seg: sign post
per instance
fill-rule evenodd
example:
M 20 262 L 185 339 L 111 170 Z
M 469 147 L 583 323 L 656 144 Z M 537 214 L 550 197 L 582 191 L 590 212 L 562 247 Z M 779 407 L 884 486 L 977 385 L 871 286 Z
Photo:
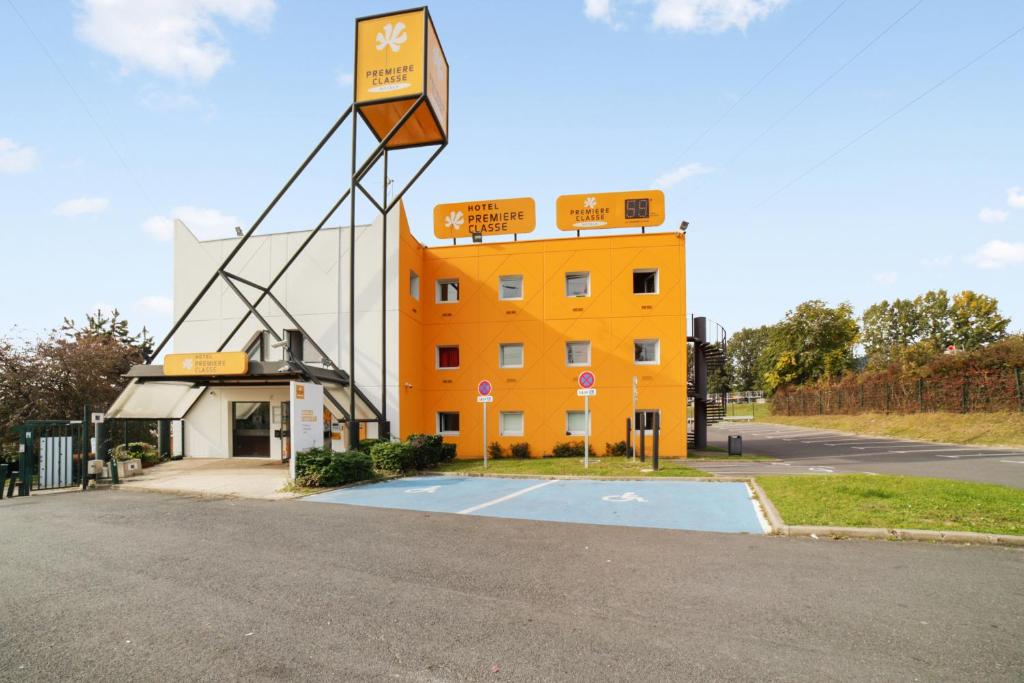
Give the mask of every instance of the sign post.
M 630 434 L 629 448 L 631 452 L 634 462 L 636 458 L 636 427 L 635 423 L 636 419 L 638 399 L 638 376 L 632 376 L 632 412 L 634 424 Z
M 594 386 L 596 378 L 593 372 L 588 370 L 580 373 L 577 380 L 580 388 L 577 391 L 577 395 L 584 397 L 584 418 L 585 422 L 584 433 L 584 465 L 585 469 L 589 469 L 589 448 L 591 425 L 589 402 L 590 397 L 596 395 L 597 391 Z
M 482 434 L 483 458 L 484 468 L 486 469 L 488 464 L 487 433 L 487 407 L 488 403 L 493 402 L 493 396 L 491 395 L 492 385 L 489 380 L 483 380 L 478 383 L 478 394 L 477 401 L 482 404 L 483 417 L 482 422 Z

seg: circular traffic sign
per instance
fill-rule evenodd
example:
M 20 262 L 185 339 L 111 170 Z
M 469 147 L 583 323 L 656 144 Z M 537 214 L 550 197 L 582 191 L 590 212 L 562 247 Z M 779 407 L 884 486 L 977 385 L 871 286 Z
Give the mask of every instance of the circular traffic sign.
M 481 396 L 487 396 L 491 394 L 492 388 L 492 383 L 488 380 L 481 380 L 478 385 L 478 394 Z
M 578 377 L 578 383 L 581 388 L 588 389 L 594 386 L 596 378 L 593 372 L 588 370 L 580 373 Z

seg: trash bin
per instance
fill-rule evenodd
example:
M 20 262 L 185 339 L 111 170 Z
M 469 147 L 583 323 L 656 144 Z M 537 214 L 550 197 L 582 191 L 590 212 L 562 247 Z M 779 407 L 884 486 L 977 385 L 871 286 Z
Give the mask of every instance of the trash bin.
M 742 455 L 742 437 L 738 435 L 730 435 L 728 438 L 728 455 L 733 456 L 738 456 Z

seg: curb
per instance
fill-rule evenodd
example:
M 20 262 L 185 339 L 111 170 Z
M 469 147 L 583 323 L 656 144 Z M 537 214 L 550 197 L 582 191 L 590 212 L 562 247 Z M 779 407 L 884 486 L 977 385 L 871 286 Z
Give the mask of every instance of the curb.
M 777 509 L 755 479 L 750 479 L 750 485 L 756 493 L 768 520 L 772 534 L 781 536 L 802 537 L 859 538 L 866 539 L 920 541 L 961 544 L 982 544 L 1024 547 L 1024 536 L 981 533 L 977 532 L 900 529 L 799 525 L 785 525 Z
M 699 477 L 643 476 L 600 476 L 541 474 L 526 474 L 463 472 L 446 472 L 427 471 L 416 473 L 408 476 L 480 477 L 493 478 L 526 479 L 584 480 L 597 481 L 658 481 L 681 482 L 724 482 L 749 483 L 751 479 L 744 477 Z

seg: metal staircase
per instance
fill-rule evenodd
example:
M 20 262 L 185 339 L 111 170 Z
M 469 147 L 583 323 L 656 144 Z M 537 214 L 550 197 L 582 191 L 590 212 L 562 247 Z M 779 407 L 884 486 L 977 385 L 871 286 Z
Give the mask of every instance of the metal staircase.
M 692 410 L 692 418 L 688 420 L 687 443 L 689 448 L 705 448 L 707 444 L 707 426 L 724 420 L 726 413 L 726 395 L 724 386 L 722 393 L 708 394 L 708 377 L 718 377 L 727 363 L 727 332 L 721 325 L 711 321 L 712 331 L 710 339 L 708 333 L 708 320 L 703 317 L 691 317 L 690 326 L 690 333 L 687 338 L 692 350 L 688 381 L 688 393 Z

